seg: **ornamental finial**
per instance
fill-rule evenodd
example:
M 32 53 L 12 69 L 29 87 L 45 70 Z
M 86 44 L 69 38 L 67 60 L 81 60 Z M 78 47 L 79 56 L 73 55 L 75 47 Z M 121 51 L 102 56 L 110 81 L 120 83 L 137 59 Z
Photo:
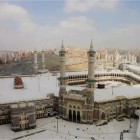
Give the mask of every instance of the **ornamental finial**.
M 64 50 L 64 48 L 63 39 L 62 42 L 61 49 Z
M 91 39 L 90 49 L 93 50 L 93 44 Z

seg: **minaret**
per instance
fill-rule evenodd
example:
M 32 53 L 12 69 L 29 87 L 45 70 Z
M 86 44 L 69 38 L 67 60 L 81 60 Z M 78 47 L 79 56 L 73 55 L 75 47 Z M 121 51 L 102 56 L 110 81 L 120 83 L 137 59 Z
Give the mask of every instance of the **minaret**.
M 95 56 L 96 52 L 94 51 L 92 41 L 91 42 L 91 43 L 89 51 L 87 52 L 88 58 L 88 79 L 86 81 L 87 95 L 87 104 L 91 104 L 91 106 L 94 102 L 94 85 L 96 81 L 95 80 L 95 76 L 94 78 L 95 72 Z
M 63 94 L 66 94 L 67 93 L 66 89 L 68 76 L 67 78 L 66 75 L 66 70 L 65 66 L 66 60 L 66 51 L 63 44 L 63 40 L 62 42 L 61 49 L 59 52 L 60 62 L 60 77 L 58 78 L 59 82 L 59 88 L 60 86 L 59 95 L 59 115 L 62 116 L 63 112 L 63 102 L 62 104 L 63 100 Z
M 105 49 L 105 60 L 107 63 L 108 59 L 108 51 L 109 50 Z
M 131 64 L 131 52 L 129 50 L 128 55 L 128 60 Z
M 118 69 L 119 54 L 117 49 L 116 48 L 114 55 L 113 62 L 113 66 L 116 68 L 114 69 Z
M 108 56 L 108 51 L 109 50 L 105 49 L 105 59 L 104 70 L 108 69 L 107 68 Z
M 38 70 L 37 57 L 37 51 L 35 49 L 34 54 L 34 72 L 36 75 Z
M 45 54 L 43 49 L 42 52 L 42 69 L 45 70 Z

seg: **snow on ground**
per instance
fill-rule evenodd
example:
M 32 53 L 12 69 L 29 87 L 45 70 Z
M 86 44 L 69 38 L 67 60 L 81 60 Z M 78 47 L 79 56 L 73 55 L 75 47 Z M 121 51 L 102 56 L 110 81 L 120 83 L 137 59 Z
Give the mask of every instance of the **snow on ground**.
M 32 100 L 37 99 L 46 98 L 47 94 L 49 93 L 53 93 L 57 96 L 58 96 L 59 90 L 58 80 L 56 79 L 60 76 L 52 76 L 52 74 L 51 73 L 47 73 L 45 74 L 39 75 L 32 77 L 22 77 L 23 82 L 24 84 L 24 88 L 22 89 L 14 89 L 13 82 L 14 82 L 14 78 L 1 78 L 0 81 L 0 90 L 1 88 L 0 95 L 0 103 L 13 102 L 17 101 Z M 113 99 L 117 96 L 135 97 L 140 96 L 139 91 L 140 84 L 139 86 L 137 85 L 138 86 L 133 85 L 135 86 L 129 86 L 113 87 L 113 91 L 112 93 L 112 88 L 102 89 L 95 89 L 95 101 L 99 101 Z M 85 88 L 86 87 L 78 86 L 67 86 L 67 90 L 73 89 L 77 90 L 81 90 Z M 115 81 L 113 83 L 113 80 L 109 86 L 115 86 L 117 85 Z
M 37 120 L 37 128 L 35 129 L 25 131 L 17 132 L 11 131 L 10 124 L 6 125 L 1 125 L 0 128 L 0 139 L 12 139 L 21 137 L 21 139 L 63 139 L 67 140 L 74 139 L 91 139 L 92 137 L 96 139 L 94 140 L 119 140 L 120 138 L 120 132 L 122 132 L 124 130 L 129 130 L 130 122 L 130 120 L 129 119 L 125 119 L 125 121 L 119 122 L 115 120 L 106 125 L 101 126 L 97 126 L 94 124 L 81 124 L 65 121 L 61 119 L 58 119 L 58 134 L 57 131 L 57 121 L 55 117 L 50 117 L 52 118 L 46 118 Z M 124 140 L 139 140 L 136 135 L 137 122 L 138 121 L 133 119 L 131 124 L 132 128 L 130 129 L 130 133 L 125 133 L 123 134 Z
M 14 78 L 1 78 L 0 81 L 0 89 L 1 87 L 0 96 L 0 103 L 9 102 L 19 101 L 28 100 L 39 99 L 44 98 L 46 97 L 48 93 L 55 93 L 53 94 L 58 95 L 59 88 L 58 85 L 57 77 L 55 76 L 51 76 L 51 74 L 45 74 L 41 75 L 38 75 L 34 77 L 22 77 L 23 82 L 24 84 L 24 88 L 22 89 L 14 89 Z
M 57 133 L 57 122 L 54 116 L 51 118 L 46 118 L 38 120 L 37 121 L 37 128 L 31 130 L 19 132 L 15 132 L 11 131 L 11 125 L 9 124 L 0 126 L 0 139 L 12 139 L 20 137 L 24 137 L 21 139 L 77 139 L 91 139 L 91 137 L 93 137 L 97 140 L 119 140 L 120 138 L 120 133 L 124 130 L 129 130 L 130 120 L 126 119 L 122 122 L 118 122 L 114 120 L 107 125 L 101 126 L 96 127 L 95 123 L 94 125 L 79 124 L 66 121 L 60 119 L 58 122 L 59 133 Z M 53 76 L 49 73 L 46 74 L 40 75 L 33 77 L 23 77 L 24 89 L 14 89 L 13 86 L 13 78 L 1 78 L 0 81 L 0 89 L 1 87 L 0 96 L 0 103 L 17 101 L 26 100 L 30 100 L 44 98 L 46 97 L 48 93 L 54 93 L 57 97 L 58 95 L 59 88 L 57 78 L 59 76 Z M 113 86 L 113 91 L 112 88 L 102 89 L 95 89 L 95 101 L 98 101 L 111 99 L 116 97 L 117 96 L 123 95 L 127 97 L 140 96 L 139 92 L 140 90 L 140 85 L 136 85 L 132 86 L 114 87 Z M 131 133 L 124 133 L 124 140 L 139 140 L 136 136 L 137 120 L 133 120 L 132 124 L 132 128 L 130 132 Z M 80 90 L 84 89 L 86 87 L 74 86 L 69 86 L 68 85 L 67 90 L 73 89 Z

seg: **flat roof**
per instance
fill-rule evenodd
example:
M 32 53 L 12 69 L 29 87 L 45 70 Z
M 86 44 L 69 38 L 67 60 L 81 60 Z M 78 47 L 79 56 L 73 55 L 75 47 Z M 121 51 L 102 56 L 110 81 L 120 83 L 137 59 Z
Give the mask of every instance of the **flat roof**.
M 0 78 L 0 103 L 14 102 L 21 101 L 28 101 L 47 98 L 47 94 L 52 93 L 54 93 L 55 96 L 58 96 L 59 92 L 58 80 L 56 79 L 60 76 L 52 76 L 52 74 L 50 73 L 45 73 L 47 74 L 37 75 L 33 77 L 22 77 L 22 80 L 24 84 L 24 88 L 22 89 L 14 89 L 14 85 L 13 84 L 14 78 Z M 124 96 L 127 98 L 136 97 L 140 97 L 140 85 L 133 85 L 135 86 L 131 86 L 115 87 L 114 86 L 113 91 L 112 93 L 112 88 L 100 89 L 95 89 L 95 101 L 100 101 L 105 100 L 116 99 L 116 96 Z M 75 90 L 81 90 L 86 88 L 82 86 L 67 86 L 67 91 L 72 89 Z M 71 73 L 72 75 L 74 74 L 72 73 Z
M 13 84 L 14 78 L 0 78 L 0 103 L 10 102 L 14 102 L 28 100 L 34 100 L 44 98 L 46 98 L 48 93 L 54 93 L 57 97 L 58 95 L 59 88 L 58 85 L 57 76 L 51 76 L 51 74 L 50 73 L 46 73 L 48 74 L 37 75 L 33 77 L 22 77 L 23 85 L 24 83 L 24 88 L 22 89 L 14 89 L 14 82 Z

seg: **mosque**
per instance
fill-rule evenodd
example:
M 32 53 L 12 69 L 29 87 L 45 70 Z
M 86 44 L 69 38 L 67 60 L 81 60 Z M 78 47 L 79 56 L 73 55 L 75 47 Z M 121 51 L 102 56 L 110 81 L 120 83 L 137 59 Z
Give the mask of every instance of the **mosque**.
M 11 123 L 11 128 L 13 131 L 17 131 L 34 128 L 36 127 L 36 119 L 43 118 L 55 115 L 57 111 L 59 116 L 66 120 L 74 122 L 81 123 L 91 124 L 95 122 L 98 126 L 107 123 L 113 119 L 117 119 L 118 121 L 122 121 L 125 117 L 129 118 L 133 116 L 135 118 L 135 110 L 140 109 L 140 102 L 139 89 L 134 88 L 130 87 L 116 93 L 111 93 L 106 89 L 98 90 L 95 86 L 96 82 L 100 80 L 111 80 L 122 81 L 130 85 L 134 81 L 140 84 L 140 78 L 139 76 L 128 71 L 119 71 L 115 70 L 110 72 L 104 71 L 101 72 L 95 71 L 96 53 L 91 40 L 90 48 L 87 52 L 88 60 L 88 73 L 70 73 L 66 72 L 66 50 L 62 42 L 61 48 L 59 52 L 60 60 L 60 73 L 59 77 L 55 76 L 50 77 L 49 73 L 40 75 L 36 75 L 29 77 L 20 77 L 20 76 L 5 78 L 0 78 L 1 87 L 1 91 L 0 95 L 1 99 L 0 106 L 0 124 Z M 78 87 L 68 86 L 72 83 L 79 83 L 84 82 L 87 86 L 83 88 L 78 90 Z M 37 74 L 38 70 L 37 57 L 37 53 L 35 50 L 34 57 L 34 72 Z M 42 67 L 45 71 L 44 52 L 42 52 Z M 58 80 L 58 86 L 57 86 L 57 78 Z
M 86 89 L 80 90 L 71 90 L 67 91 L 66 89 L 68 76 L 67 78 L 65 68 L 66 55 L 66 52 L 64 47 L 63 44 L 59 53 L 60 59 L 61 57 L 60 66 L 60 72 L 59 83 L 60 87 L 59 94 L 59 115 L 64 119 L 75 122 L 84 123 L 90 123 L 97 122 L 103 123 L 108 122 L 112 119 L 123 120 L 124 116 L 129 118 L 132 114 L 134 114 L 135 109 L 139 109 L 140 107 L 140 96 L 138 97 L 128 98 L 124 96 L 116 96 L 115 99 L 108 100 L 96 101 L 95 96 L 95 90 L 94 92 L 95 86 L 95 81 L 96 83 L 95 76 L 95 59 L 96 53 L 93 47 L 92 40 L 91 42 L 90 48 L 87 53 L 88 59 L 88 75 L 86 81 Z

